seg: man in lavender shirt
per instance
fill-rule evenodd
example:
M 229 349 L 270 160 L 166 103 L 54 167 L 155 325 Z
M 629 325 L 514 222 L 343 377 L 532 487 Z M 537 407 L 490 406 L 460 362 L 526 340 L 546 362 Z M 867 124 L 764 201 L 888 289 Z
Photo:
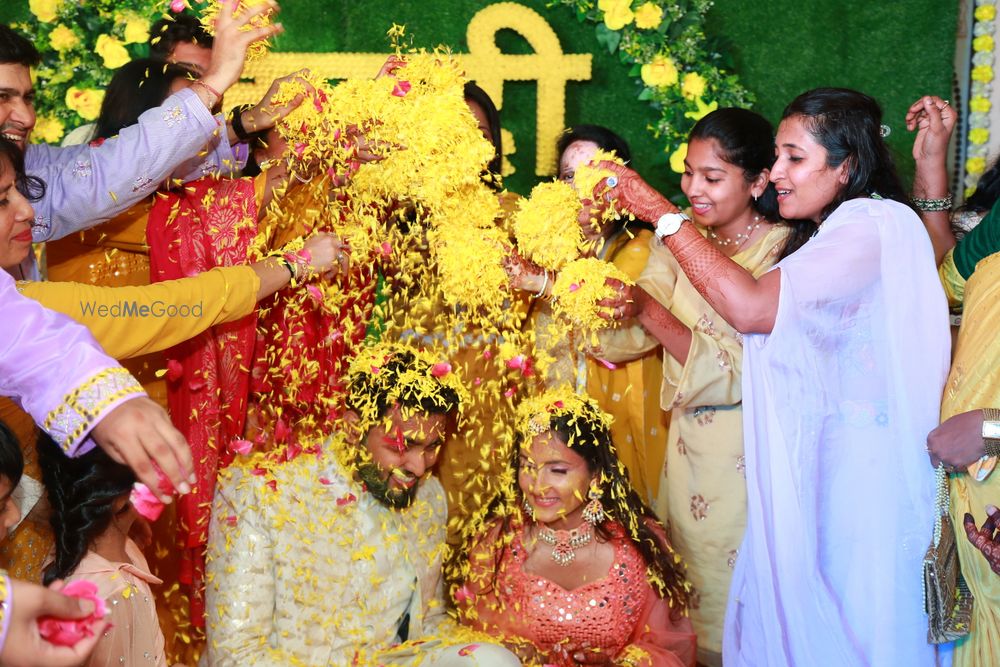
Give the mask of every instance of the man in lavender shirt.
M 218 23 L 209 67 L 196 84 L 169 97 L 161 106 L 145 112 L 137 123 L 99 146 L 88 145 L 57 147 L 27 143 L 36 119 L 33 103 L 33 86 L 29 68 L 39 62 L 39 54 L 31 43 L 8 27 L 0 24 L 0 133 L 24 149 L 26 172 L 47 182 L 46 196 L 35 204 L 34 242 L 58 239 L 109 220 L 154 192 L 166 179 L 193 180 L 211 174 L 237 174 L 247 157 L 247 146 L 238 142 L 234 130 L 212 112 L 224 92 L 240 78 L 249 44 L 281 32 L 280 24 L 243 32 L 239 30 L 256 15 L 276 9 L 276 5 L 264 3 L 235 17 L 230 13 Z M 242 113 L 243 127 L 256 131 L 268 129 L 292 109 L 269 104 L 278 86 L 273 86 L 259 105 Z M 31 255 L 13 276 L 20 279 L 38 279 L 38 272 Z

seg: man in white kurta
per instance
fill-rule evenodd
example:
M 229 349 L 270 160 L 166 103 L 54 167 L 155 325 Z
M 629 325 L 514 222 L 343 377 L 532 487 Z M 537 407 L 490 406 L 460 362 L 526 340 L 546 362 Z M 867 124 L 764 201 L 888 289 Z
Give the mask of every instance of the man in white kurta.
M 258 456 L 223 473 L 215 495 L 210 529 L 206 589 L 208 616 L 207 663 L 220 666 L 338 666 L 376 664 L 457 666 L 520 665 L 514 655 L 493 644 L 458 640 L 457 627 L 445 615 L 441 563 L 445 546 L 447 507 L 442 485 L 428 471 L 433 466 L 458 397 L 427 401 L 427 387 L 441 380 L 412 354 L 403 364 L 369 373 L 366 363 L 356 364 L 350 380 L 349 410 L 329 439 L 284 463 Z M 368 382 L 357 383 L 357 372 L 365 372 Z M 368 402 L 354 394 L 368 391 Z

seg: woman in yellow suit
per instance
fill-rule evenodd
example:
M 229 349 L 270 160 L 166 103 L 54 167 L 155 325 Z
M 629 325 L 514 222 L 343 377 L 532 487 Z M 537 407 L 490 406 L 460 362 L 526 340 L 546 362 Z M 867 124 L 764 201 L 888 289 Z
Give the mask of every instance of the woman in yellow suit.
M 652 507 L 669 528 L 673 544 L 686 561 L 692 587 L 690 614 L 698 637 L 699 661 L 711 665 L 721 664 L 722 623 L 733 569 L 746 524 L 746 500 L 741 399 L 742 337 L 699 295 L 666 247 L 654 239 L 648 264 L 634 288 L 624 289 L 612 305 L 622 326 L 601 334 L 599 354 L 613 361 L 627 360 L 663 348 L 656 392 L 662 408 L 671 412 L 670 431 L 661 476 L 659 497 Z M 773 133 L 769 122 L 755 113 L 740 109 L 721 109 L 702 118 L 691 131 L 681 184 L 698 227 L 724 253 L 757 276 L 767 271 L 781 257 L 808 239 L 808 234 L 779 224 L 775 191 L 767 182 L 773 157 Z

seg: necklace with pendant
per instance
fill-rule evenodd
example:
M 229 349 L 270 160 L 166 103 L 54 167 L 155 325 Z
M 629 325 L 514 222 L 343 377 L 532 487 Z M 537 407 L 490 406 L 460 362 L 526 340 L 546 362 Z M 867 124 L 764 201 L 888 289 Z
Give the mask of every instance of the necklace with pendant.
M 539 528 L 538 537 L 541 541 L 553 546 L 551 557 L 559 566 L 569 566 L 575 559 L 577 550 L 590 543 L 593 537 L 593 526 L 585 521 L 581 526 L 572 530 L 555 530 L 545 526 Z

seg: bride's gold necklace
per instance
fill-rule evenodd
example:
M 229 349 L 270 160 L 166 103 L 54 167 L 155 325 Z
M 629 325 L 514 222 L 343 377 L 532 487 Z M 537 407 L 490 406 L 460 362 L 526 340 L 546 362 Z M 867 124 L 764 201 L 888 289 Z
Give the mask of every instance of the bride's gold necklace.
M 554 547 L 551 556 L 554 561 L 561 566 L 569 566 L 575 559 L 577 550 L 590 543 L 593 537 L 593 525 L 585 521 L 580 527 L 570 530 L 555 530 L 546 526 L 539 526 L 538 531 L 538 539 Z

